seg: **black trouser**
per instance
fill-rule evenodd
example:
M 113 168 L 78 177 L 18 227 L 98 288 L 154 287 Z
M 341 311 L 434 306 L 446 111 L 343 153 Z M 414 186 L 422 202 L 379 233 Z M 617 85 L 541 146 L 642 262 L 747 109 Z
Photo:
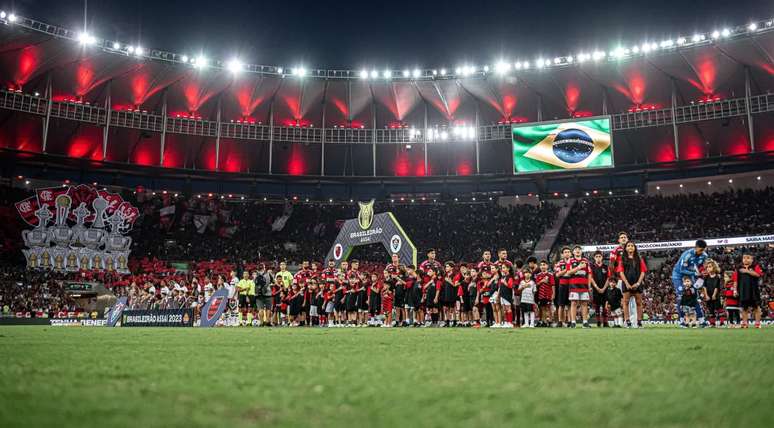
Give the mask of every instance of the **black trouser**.
M 739 309 L 728 309 L 726 310 L 727 314 L 727 322 L 730 324 L 739 324 L 741 321 L 741 314 Z
M 493 304 L 489 303 L 488 304 L 484 304 L 484 309 L 486 316 L 486 322 L 489 327 L 493 324 L 493 310 L 492 305 Z

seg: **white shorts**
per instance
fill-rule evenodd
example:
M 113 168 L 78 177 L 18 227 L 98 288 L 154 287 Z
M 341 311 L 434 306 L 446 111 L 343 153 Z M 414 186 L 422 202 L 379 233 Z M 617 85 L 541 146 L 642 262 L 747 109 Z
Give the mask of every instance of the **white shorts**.
M 499 297 L 500 304 L 504 306 L 510 306 L 511 304 L 511 302 L 506 299 L 501 297 L 500 299 Z
M 588 301 L 590 300 L 590 296 L 589 292 L 582 292 L 580 293 L 576 292 L 572 292 L 570 293 L 569 294 L 569 300 L 572 301 Z
M 334 303 L 329 301 L 326 305 L 325 308 L 325 312 L 328 313 L 333 313 L 334 311 Z
M 309 313 L 310 317 L 314 317 L 318 316 L 318 307 L 313 305 L 309 307 Z
M 614 310 L 613 309 L 612 314 L 615 316 L 622 316 L 623 314 L 622 308 L 619 308 Z

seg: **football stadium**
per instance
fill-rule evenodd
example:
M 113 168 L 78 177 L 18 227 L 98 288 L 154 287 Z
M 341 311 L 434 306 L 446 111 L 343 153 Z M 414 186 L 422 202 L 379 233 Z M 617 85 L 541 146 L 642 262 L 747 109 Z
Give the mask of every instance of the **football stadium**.
M 696 4 L 623 5 L 601 0 L 597 14 L 565 0 L 532 5 L 407 2 L 387 6 L 361 3 L 278 5 L 248 2 L 63 2 L 29 0 L 0 4 L 0 424 L 5 427 L 136 426 L 593 426 L 597 427 L 770 426 L 774 418 L 769 392 L 774 379 L 774 18 L 771 5 L 709 1 L 693 14 Z M 585 28 L 557 21 L 560 8 Z

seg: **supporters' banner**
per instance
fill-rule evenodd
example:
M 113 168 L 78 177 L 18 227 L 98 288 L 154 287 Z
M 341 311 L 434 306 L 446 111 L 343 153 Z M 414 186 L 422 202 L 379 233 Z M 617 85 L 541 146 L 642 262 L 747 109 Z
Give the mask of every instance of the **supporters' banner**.
M 279 217 L 273 222 L 271 227 L 272 231 L 281 231 L 285 226 L 289 218 L 289 215 L 284 215 Z
M 20 215 L 24 222 L 31 226 L 37 226 L 39 222 L 38 218 L 36 217 L 35 213 L 39 208 L 36 195 L 15 203 L 15 207 Z
M 192 327 L 194 318 L 193 313 L 193 309 L 187 309 L 146 310 L 124 310 L 122 317 L 122 327 Z
M 374 214 L 373 209 L 374 200 L 367 203 L 360 203 L 360 210 L 357 218 L 345 221 L 325 259 L 334 260 L 338 265 L 341 261 L 346 260 L 354 247 L 373 244 L 382 244 L 389 254 L 398 254 L 401 263 L 405 265 L 416 264 L 417 250 L 391 212 Z
M 138 210 L 117 194 L 98 190 L 90 186 L 81 184 L 77 186 L 68 186 L 37 189 L 34 196 L 14 204 L 23 221 L 35 228 L 22 231 L 22 238 L 26 247 L 23 251 L 28 268 L 72 272 L 83 270 L 103 270 L 127 273 L 131 239 L 126 235 L 139 214 Z
M 225 310 L 228 300 L 229 291 L 226 287 L 216 290 L 201 310 L 200 327 L 213 327 L 218 321 Z
M 709 246 L 754 245 L 764 243 L 770 243 L 774 242 L 774 235 L 760 235 L 758 236 L 736 237 L 729 238 L 707 239 L 705 240 Z M 694 246 L 697 239 L 691 240 L 670 241 L 656 242 L 635 242 L 639 251 L 654 251 L 671 249 L 690 248 Z M 597 251 L 608 252 L 617 247 L 617 244 L 605 244 L 603 245 L 586 245 L 582 246 L 584 252 L 588 253 Z
M 114 306 L 110 308 L 108 312 L 106 317 L 107 321 L 107 325 L 111 327 L 116 327 L 117 323 L 121 318 L 124 311 L 127 306 L 127 297 L 120 297 Z
M 513 125 L 512 130 L 513 156 L 514 173 L 542 172 L 613 167 L 612 137 L 609 117 L 557 122 L 542 123 L 534 125 Z
M 206 231 L 208 225 L 210 220 L 210 215 L 194 215 L 193 220 L 197 233 L 202 234 Z

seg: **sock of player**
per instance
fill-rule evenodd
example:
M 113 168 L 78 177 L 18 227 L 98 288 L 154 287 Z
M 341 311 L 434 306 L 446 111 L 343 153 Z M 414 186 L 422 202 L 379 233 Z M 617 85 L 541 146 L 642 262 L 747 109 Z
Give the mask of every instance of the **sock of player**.
M 506 320 L 508 323 L 512 323 L 513 321 L 513 313 L 511 312 L 506 312 L 505 316 Z
M 529 315 L 529 323 L 530 327 L 534 327 L 535 325 L 535 314 L 534 312 L 530 312 Z

